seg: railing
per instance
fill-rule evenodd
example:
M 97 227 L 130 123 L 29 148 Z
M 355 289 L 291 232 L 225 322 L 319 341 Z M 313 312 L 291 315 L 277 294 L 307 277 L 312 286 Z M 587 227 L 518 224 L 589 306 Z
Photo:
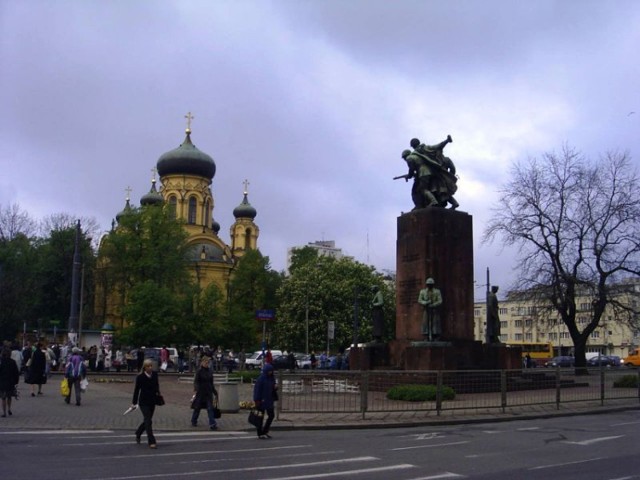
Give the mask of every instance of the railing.
M 613 404 L 622 401 L 626 404 L 640 402 L 640 371 L 623 368 L 601 368 L 589 369 L 585 375 L 576 375 L 574 369 L 555 369 L 539 368 L 522 370 L 424 371 L 341 371 L 321 370 L 299 373 L 278 372 L 278 383 L 280 387 L 280 400 L 277 405 L 278 415 L 289 413 L 358 413 L 365 417 L 366 413 L 381 412 L 433 412 L 439 415 L 443 412 L 474 413 L 492 410 L 506 412 L 509 408 L 545 405 L 560 409 L 565 403 L 582 402 L 598 405 Z M 414 402 L 387 399 L 387 392 L 392 386 L 408 384 L 434 385 L 438 388 L 436 397 L 433 401 Z M 639 387 L 616 388 L 613 384 L 622 377 L 630 375 L 637 376 Z M 456 393 L 454 400 L 443 400 L 442 390 L 445 385 L 453 388 Z

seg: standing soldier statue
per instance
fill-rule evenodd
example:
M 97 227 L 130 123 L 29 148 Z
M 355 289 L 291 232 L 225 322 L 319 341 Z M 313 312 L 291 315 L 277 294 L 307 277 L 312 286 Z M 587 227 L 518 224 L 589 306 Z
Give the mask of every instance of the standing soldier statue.
M 384 300 L 383 296 L 378 286 L 372 286 L 371 289 L 373 296 L 371 303 L 372 313 L 372 332 L 375 343 L 381 343 L 382 341 L 384 326 L 383 306 Z
M 487 295 L 487 314 L 486 337 L 486 342 L 489 344 L 500 344 L 500 329 L 499 306 L 497 295 L 499 287 L 497 286 L 492 286 L 490 291 Z
M 443 302 L 440 290 L 434 287 L 435 282 L 433 278 L 426 279 L 426 288 L 420 291 L 418 301 L 423 307 L 423 314 L 422 333 L 428 341 L 438 340 L 442 334 L 442 329 L 439 308 Z

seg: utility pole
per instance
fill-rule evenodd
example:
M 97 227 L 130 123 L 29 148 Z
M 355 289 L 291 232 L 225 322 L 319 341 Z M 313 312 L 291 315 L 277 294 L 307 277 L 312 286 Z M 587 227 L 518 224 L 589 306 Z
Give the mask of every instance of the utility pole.
M 485 343 L 490 345 L 491 341 L 489 333 L 490 327 L 489 328 L 490 316 L 489 294 L 490 292 L 490 272 L 487 266 L 486 273 L 486 295 L 485 299 L 486 309 L 485 334 Z
M 73 260 L 70 310 L 70 314 L 68 322 L 68 340 L 75 346 L 78 340 L 77 334 L 79 327 L 79 307 L 80 285 L 80 273 L 81 265 L 79 247 L 81 230 L 80 221 L 78 219 L 76 227 L 75 242 Z

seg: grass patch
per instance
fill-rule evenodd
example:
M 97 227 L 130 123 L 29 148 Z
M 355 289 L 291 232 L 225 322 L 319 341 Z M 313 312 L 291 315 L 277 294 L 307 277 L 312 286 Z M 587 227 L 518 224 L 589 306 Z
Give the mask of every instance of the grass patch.
M 432 401 L 436 401 L 437 386 L 433 385 L 399 385 L 393 387 L 387 391 L 387 398 L 391 400 L 398 400 L 415 402 Z M 454 389 L 448 386 L 442 386 L 442 400 L 453 400 L 455 397 L 455 393 Z

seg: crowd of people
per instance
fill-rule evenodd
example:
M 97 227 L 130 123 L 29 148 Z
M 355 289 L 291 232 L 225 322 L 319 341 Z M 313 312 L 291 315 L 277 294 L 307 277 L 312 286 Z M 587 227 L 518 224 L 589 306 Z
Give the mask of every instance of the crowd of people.
M 124 369 L 139 372 L 136 377 L 131 408 L 141 410 L 142 420 L 135 433 L 135 441 L 140 444 L 142 436 L 146 431 L 148 446 L 155 449 L 157 445 L 153 430 L 153 417 L 156 407 L 164 403 L 160 390 L 159 374 L 153 359 L 145 357 L 145 347 L 127 350 L 115 348 L 93 346 L 88 349 L 69 345 L 49 345 L 43 342 L 26 343 L 22 348 L 18 343 L 4 343 L 0 352 L 0 398 L 2 402 L 2 418 L 12 414 L 12 399 L 18 396 L 18 385 L 22 375 L 26 384 L 30 385 L 30 396 L 37 397 L 44 394 L 43 389 L 54 370 L 62 373 L 67 389 L 62 388 L 64 401 L 69 405 L 73 397 L 77 406 L 82 404 L 83 383 L 89 372 L 105 372 Z M 218 414 L 217 403 L 218 393 L 214 384 L 214 372 L 232 371 L 244 368 L 245 354 L 243 350 L 236 356 L 232 350 L 226 350 L 219 346 L 215 349 L 205 346 L 195 346 L 188 349 L 178 349 L 175 371 L 182 373 L 193 372 L 193 391 L 191 425 L 197 427 L 201 410 L 206 409 L 208 418 L 208 428 L 216 431 Z M 256 381 L 253 393 L 255 408 L 266 420 L 256 427 L 259 439 L 270 439 L 270 426 L 274 418 L 274 403 L 278 398 L 271 350 L 266 349 L 261 374 Z M 341 353 L 332 357 L 323 352 L 317 356 L 312 352 L 308 358 L 311 369 L 345 369 L 347 362 Z M 161 373 L 172 360 L 166 346 L 159 351 L 158 364 Z M 291 368 L 296 368 L 297 360 L 292 351 L 285 355 L 291 363 Z

